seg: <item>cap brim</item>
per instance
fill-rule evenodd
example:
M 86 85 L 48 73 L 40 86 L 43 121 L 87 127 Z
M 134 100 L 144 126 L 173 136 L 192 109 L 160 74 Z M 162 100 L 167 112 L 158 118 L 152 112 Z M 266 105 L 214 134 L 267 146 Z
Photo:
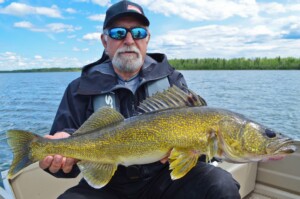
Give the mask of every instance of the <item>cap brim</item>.
M 150 23 L 148 19 L 143 15 L 139 13 L 135 12 L 131 12 L 129 11 L 127 12 L 118 14 L 110 18 L 110 20 L 105 24 L 104 24 L 103 28 L 107 28 L 109 26 L 116 20 L 120 18 L 128 16 L 132 16 L 137 19 L 143 23 L 143 25 L 148 26 L 150 25 Z

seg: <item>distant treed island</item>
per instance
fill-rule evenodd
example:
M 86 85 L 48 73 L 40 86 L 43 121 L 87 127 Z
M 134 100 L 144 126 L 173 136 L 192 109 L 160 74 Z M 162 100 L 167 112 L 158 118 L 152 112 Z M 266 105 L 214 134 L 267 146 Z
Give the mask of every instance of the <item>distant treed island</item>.
M 174 59 L 170 60 L 170 64 L 174 67 L 179 70 L 300 70 L 300 58 L 289 57 L 285 58 L 277 57 L 275 58 L 252 58 L 254 59 L 246 58 L 234 58 L 230 59 L 214 58 L 189 59 Z
M 273 58 L 268 58 L 234 58 L 230 59 L 218 58 L 206 58 L 184 59 L 170 59 L 169 61 L 172 66 L 179 70 L 300 70 L 300 58 L 290 57 L 283 58 L 279 57 Z M 39 68 L 37 69 L 14 70 L 10 71 L 0 71 L 0 73 L 7 72 L 66 72 L 81 71 L 81 68 Z

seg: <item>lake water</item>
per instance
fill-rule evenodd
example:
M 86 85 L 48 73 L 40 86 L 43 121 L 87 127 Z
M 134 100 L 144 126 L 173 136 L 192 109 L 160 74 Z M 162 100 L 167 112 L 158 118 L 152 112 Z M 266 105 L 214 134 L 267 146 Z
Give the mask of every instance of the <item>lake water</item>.
M 300 71 L 182 71 L 188 83 L 189 87 L 205 98 L 209 106 L 224 108 L 241 113 L 252 119 L 294 138 L 300 140 Z M 62 95 L 68 83 L 80 75 L 80 72 L 61 72 L 59 73 L 0 73 L 0 139 L 4 137 L 5 132 L 10 129 L 19 129 L 28 130 L 44 136 L 49 131 Z M 4 139 L 0 143 L 0 171 L 8 169 L 12 158 L 12 155 Z

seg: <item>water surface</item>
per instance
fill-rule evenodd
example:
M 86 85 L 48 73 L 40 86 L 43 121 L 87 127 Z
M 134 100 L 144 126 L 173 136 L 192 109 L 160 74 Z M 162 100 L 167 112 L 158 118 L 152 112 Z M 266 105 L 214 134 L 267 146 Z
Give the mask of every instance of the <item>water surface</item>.
M 209 106 L 224 108 L 241 113 L 252 119 L 284 133 L 300 141 L 300 71 L 182 71 L 188 83 L 189 87 L 205 98 Z M 68 83 L 79 76 L 80 72 L 61 72 L 59 73 L 12 73 L 8 74 L 0 73 L 0 138 L 8 129 L 21 129 L 31 131 L 41 135 L 48 134 L 58 106 L 64 91 Z M 12 159 L 12 155 L 5 141 L 0 141 L 0 147 L 1 151 L 0 160 L 0 171 L 4 170 L 8 168 Z

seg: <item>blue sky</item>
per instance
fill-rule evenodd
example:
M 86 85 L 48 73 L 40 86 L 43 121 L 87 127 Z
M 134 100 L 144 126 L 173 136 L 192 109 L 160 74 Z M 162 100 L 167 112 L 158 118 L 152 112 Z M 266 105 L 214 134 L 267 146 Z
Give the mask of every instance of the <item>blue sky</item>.
M 259 57 L 286 57 L 291 56 L 300 58 L 300 0 L 285 0 L 271 1 L 261 0 L 136 0 L 136 2 L 143 6 L 145 12 L 150 21 L 151 40 L 147 52 L 159 52 L 167 54 L 168 58 L 229 58 L 244 57 L 248 58 Z M 0 0 L 0 70 L 59 67 L 81 67 L 100 58 L 103 48 L 99 39 L 106 10 L 110 5 L 119 1 L 103 0 L 70 0 L 66 1 L 42 0 L 22 0 L 18 1 Z

